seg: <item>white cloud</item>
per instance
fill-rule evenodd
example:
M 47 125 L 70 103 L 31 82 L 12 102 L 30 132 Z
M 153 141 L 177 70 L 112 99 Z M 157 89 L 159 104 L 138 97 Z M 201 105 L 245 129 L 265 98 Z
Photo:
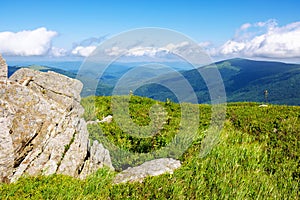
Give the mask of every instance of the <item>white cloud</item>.
M 125 53 L 126 53 L 126 49 L 122 49 L 118 47 L 115 46 L 110 49 L 105 49 L 105 53 L 109 56 L 119 56 Z
M 71 53 L 73 54 L 73 55 L 86 57 L 90 55 L 97 47 L 97 46 L 78 46 L 74 48 Z
M 250 25 L 259 29 L 254 34 L 247 31 L 240 35 L 228 41 L 215 51 L 215 55 L 235 56 L 256 57 L 260 57 L 280 59 L 289 58 L 300 58 L 300 22 L 291 23 L 285 26 L 279 27 L 276 21 L 270 20 L 266 22 L 260 22 Z M 262 32 L 261 28 L 267 28 Z M 251 26 L 247 24 L 248 28 Z
M 58 57 L 66 56 L 67 54 L 67 50 L 63 48 L 52 47 L 49 53 L 51 56 Z
M 247 23 L 243 24 L 240 28 L 240 30 L 246 30 L 252 26 L 250 23 Z
M 190 45 L 187 41 L 176 44 L 171 43 L 161 47 L 152 47 L 138 46 L 127 48 L 122 48 L 115 46 L 111 48 L 105 49 L 105 53 L 109 56 L 128 56 L 137 57 L 141 56 L 156 57 L 160 57 L 173 53 L 177 53 Z
M 0 52 L 3 54 L 21 56 L 38 56 L 47 54 L 48 52 L 51 48 L 51 42 L 53 38 L 54 37 L 58 35 L 58 33 L 54 31 L 50 31 L 43 27 L 33 30 L 26 30 L 18 32 L 0 32 Z
M 96 49 L 98 45 L 106 39 L 107 35 L 103 36 L 97 37 L 92 37 L 82 40 L 83 41 L 73 43 L 73 47 L 70 51 L 69 49 L 69 55 L 81 56 L 82 57 L 87 57 Z
M 211 47 L 213 44 L 211 42 L 207 41 L 203 42 L 201 42 L 198 44 L 200 47 L 205 49 Z
M 175 52 L 190 45 L 190 43 L 186 41 L 176 44 L 171 43 L 167 45 L 164 47 L 162 48 L 164 48 L 171 52 Z
M 105 53 L 109 56 L 117 57 L 120 56 L 139 57 L 143 56 L 154 57 L 162 54 L 163 53 L 168 53 L 169 51 L 169 50 L 163 47 L 147 47 L 139 46 L 133 47 L 126 49 L 127 48 L 122 48 L 115 46 L 114 47 L 107 49 L 105 49 Z
M 268 29 L 272 29 L 278 26 L 278 24 L 276 20 L 275 19 L 272 19 L 268 20 L 264 22 L 258 22 L 254 24 L 254 26 L 259 27 L 267 27 Z
M 139 47 L 135 47 L 127 50 L 129 51 L 126 52 L 126 56 L 147 56 L 152 57 L 156 56 L 159 52 L 164 51 L 165 51 L 165 50 L 161 48 L 151 47 L 147 47 L 137 46 Z

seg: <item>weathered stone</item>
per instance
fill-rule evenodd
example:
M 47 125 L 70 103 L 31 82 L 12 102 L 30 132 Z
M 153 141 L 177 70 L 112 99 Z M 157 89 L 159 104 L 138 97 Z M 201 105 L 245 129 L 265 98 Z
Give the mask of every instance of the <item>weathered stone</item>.
M 70 146 L 68 151 L 66 152 L 64 157 L 58 170 L 58 173 L 67 174 L 74 176 L 78 176 L 78 172 L 84 164 L 85 158 L 87 154 L 88 148 L 88 134 L 85 121 L 81 120 L 77 127 L 78 133 L 74 135 L 74 141 L 70 143 Z
M 111 123 L 113 118 L 111 115 L 107 115 L 109 116 L 105 117 L 101 120 L 97 119 L 96 121 L 87 121 L 88 126 L 90 124 L 96 125 L 94 124 L 103 123 Z
M 0 151 L 0 177 L 2 182 L 9 182 L 10 179 L 13 171 L 14 157 L 14 151 L 12 143 L 12 139 L 10 136 L 10 130 L 12 123 L 13 116 L 12 113 L 11 109 L 12 109 L 8 103 L 0 99 Z
M 115 178 L 114 181 L 115 184 L 121 183 L 138 181 L 141 182 L 148 176 L 157 176 L 166 173 L 170 173 L 172 174 L 174 170 L 180 167 L 181 165 L 180 161 L 170 158 L 162 158 L 154 160 L 153 160 L 146 162 L 139 166 L 127 169 L 118 174 Z
M 114 168 L 111 163 L 111 159 L 109 153 L 109 151 L 103 147 L 104 146 L 97 141 L 94 141 L 92 146 L 89 149 L 90 158 L 86 161 L 80 174 L 80 178 L 86 178 L 89 174 L 93 173 L 99 169 L 101 167 L 106 166 L 113 170 L 114 170 Z
M 109 116 L 103 118 L 100 122 L 101 123 L 111 123 L 113 118 L 111 115 L 107 115 Z
M 30 69 L 22 68 L 13 74 L 10 78 L 10 80 L 17 82 L 18 82 L 24 85 L 28 85 L 31 81 L 32 82 L 36 85 L 41 89 L 42 89 L 42 93 L 45 94 L 50 91 L 51 92 L 55 94 L 49 97 L 53 97 L 55 101 L 55 96 L 60 96 L 72 98 L 76 100 L 76 101 L 80 101 L 80 90 L 81 92 L 83 86 L 81 82 L 75 79 L 72 79 L 63 75 L 50 71 L 46 73 L 40 73 L 39 71 L 35 71 Z M 24 83 L 25 81 L 29 83 L 25 84 Z M 60 99 L 62 98 L 57 98 Z
M 60 173 L 76 177 L 79 177 L 83 167 L 88 166 L 87 162 L 93 162 L 93 169 L 97 169 L 105 165 L 111 166 L 110 158 L 108 151 L 102 151 L 102 159 L 95 160 L 100 152 L 96 151 L 97 156 L 90 153 L 88 147 L 89 141 L 86 123 L 81 117 L 84 111 L 80 103 L 80 94 L 82 87 L 82 83 L 77 80 L 71 79 L 59 74 L 52 72 L 45 73 L 28 69 L 22 69 L 18 71 L 7 80 L 5 84 L 0 84 L 0 181 L 10 182 L 15 181 L 24 174 L 32 175 Z M 96 170 L 88 170 L 84 176 L 91 172 Z
M 5 61 L 2 57 L 0 53 L 0 81 L 5 81 L 7 79 L 8 71 L 7 65 Z

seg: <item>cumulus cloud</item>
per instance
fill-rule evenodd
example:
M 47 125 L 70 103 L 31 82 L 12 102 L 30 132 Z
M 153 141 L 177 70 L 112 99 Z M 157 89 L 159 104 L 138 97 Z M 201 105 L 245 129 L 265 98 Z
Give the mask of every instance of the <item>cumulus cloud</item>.
M 83 47 L 92 46 L 96 46 L 98 45 L 107 38 L 107 35 L 103 36 L 97 37 L 91 37 L 83 40 L 78 43 L 74 43 L 73 46 L 74 47 L 76 48 L 78 46 L 85 46 Z
M 74 48 L 71 52 L 73 55 L 85 57 L 89 56 L 97 47 L 97 46 L 78 46 Z
M 135 57 L 141 56 L 145 56 L 154 57 L 160 53 L 160 52 L 164 52 L 165 50 L 165 49 L 153 47 L 147 47 L 137 46 L 139 47 L 135 47 L 127 50 L 129 51 L 126 52 L 126 56 L 137 56 Z
M 116 46 L 113 47 L 109 49 L 105 49 L 105 53 L 109 56 L 114 56 L 112 57 L 116 56 L 119 56 L 125 53 L 126 53 L 126 49 L 123 49 Z
M 252 24 L 242 25 L 240 30 L 246 30 L 246 31 L 237 35 L 232 39 L 228 41 L 216 50 L 214 51 L 214 55 L 237 56 L 253 57 L 272 58 L 278 59 L 291 58 L 300 58 L 300 22 L 291 23 L 285 26 L 280 27 L 275 20 L 269 20 L 266 22 L 259 22 Z M 254 28 L 253 31 L 249 29 Z
M 52 47 L 49 52 L 49 55 L 55 57 L 61 57 L 66 56 L 68 55 L 68 51 L 65 49 L 64 48 Z
M 211 42 L 207 41 L 203 42 L 201 42 L 198 44 L 201 48 L 206 49 L 213 46 L 213 44 Z
M 18 56 L 39 56 L 47 54 L 51 48 L 51 42 L 54 37 L 58 35 L 58 33 L 54 31 L 47 30 L 47 29 L 43 27 L 32 30 L 26 30 L 18 32 L 0 32 L 0 52 L 3 54 Z
M 79 42 L 73 43 L 73 48 L 69 51 L 70 55 L 80 56 L 82 57 L 86 57 L 90 55 L 97 47 L 97 46 L 107 38 L 107 35 L 103 35 L 105 36 L 95 37 L 91 37 L 83 40 Z
M 111 48 L 105 49 L 105 53 L 110 56 L 124 56 L 139 57 L 143 56 L 152 57 L 162 57 L 167 55 L 168 54 L 175 53 L 181 51 L 186 48 L 190 45 L 189 42 L 185 41 L 177 44 L 170 43 L 164 46 L 160 47 L 154 47 L 136 46 L 128 48 L 122 48 L 115 46 Z
M 246 30 L 252 26 L 250 23 L 247 23 L 243 24 L 240 28 L 240 30 Z

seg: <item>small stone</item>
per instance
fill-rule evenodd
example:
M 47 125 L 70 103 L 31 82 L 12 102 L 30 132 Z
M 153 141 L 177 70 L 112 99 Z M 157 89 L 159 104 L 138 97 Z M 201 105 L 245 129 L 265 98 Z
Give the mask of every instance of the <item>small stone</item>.
M 108 117 L 103 118 L 100 122 L 101 123 L 111 123 L 113 118 L 111 115 L 106 116 Z
M 260 107 L 268 107 L 268 105 L 264 104 L 260 105 L 258 106 Z

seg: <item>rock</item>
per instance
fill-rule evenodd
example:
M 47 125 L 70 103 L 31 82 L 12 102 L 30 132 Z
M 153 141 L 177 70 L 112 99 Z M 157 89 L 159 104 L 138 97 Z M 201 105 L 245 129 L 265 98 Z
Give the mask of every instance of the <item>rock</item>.
M 46 72 L 48 73 L 43 73 L 26 68 L 22 68 L 13 74 L 10 78 L 11 81 L 14 81 L 26 86 L 31 82 L 34 82 L 34 85 L 31 86 L 32 89 L 42 89 L 41 93 L 46 94 L 51 98 L 55 99 L 57 101 L 63 101 L 60 103 L 65 103 L 65 97 L 74 99 L 79 102 L 80 100 L 80 92 L 83 86 L 81 82 L 79 81 L 51 71 Z
M 260 107 L 268 107 L 268 105 L 264 104 L 260 105 L 258 106 Z
M 113 118 L 111 115 L 107 115 L 109 116 L 105 117 L 101 120 L 97 119 L 96 121 L 88 121 L 87 124 L 89 125 L 90 124 L 94 125 L 100 123 L 111 123 Z
M 181 165 L 180 161 L 170 158 L 162 158 L 154 160 L 153 160 L 146 162 L 139 166 L 131 168 L 129 168 L 123 171 L 116 176 L 113 183 L 117 184 L 121 183 L 138 181 L 141 182 L 143 181 L 145 177 L 150 176 L 157 176 L 166 173 L 170 173 L 172 174 L 174 170 L 180 167 Z
M 114 170 L 114 168 L 111 163 L 111 160 L 109 155 L 109 151 L 103 147 L 103 145 L 98 143 L 98 141 L 94 141 L 92 147 L 91 147 L 89 152 L 90 156 L 90 158 L 86 161 L 81 173 L 80 174 L 80 178 L 86 178 L 87 176 L 88 175 L 95 172 L 99 167 L 100 166 L 107 166 L 111 169 Z
M 12 109 L 7 103 L 0 99 L 0 151 L 0 182 L 9 182 L 10 179 L 13 171 L 14 159 L 14 151 L 12 142 L 12 138 L 10 136 L 10 132 L 9 132 L 12 125 L 13 113 Z M 0 90 L 0 96 L 3 96 L 3 92 L 2 94 Z
M 57 173 L 68 175 L 75 177 L 85 177 L 89 174 L 106 165 L 112 168 L 109 152 L 102 147 L 101 151 L 93 150 L 93 147 L 89 147 L 89 135 L 87 130 L 86 123 L 81 117 L 84 111 L 80 103 L 80 94 L 82 87 L 82 83 L 78 81 L 53 72 L 49 72 L 45 73 L 28 69 L 20 69 L 7 80 L 5 84 L 0 82 L 0 181 L 11 182 L 15 181 L 24 174 L 31 175 L 35 175 L 42 174 L 47 175 Z M 88 170 L 81 176 L 84 166 L 88 166 L 92 161 L 94 170 Z M 97 155 L 92 155 L 91 151 L 96 152 Z M 100 158 L 95 160 L 95 156 Z M 1 64 L 1 67 L 6 65 Z
M 0 81 L 5 81 L 7 79 L 8 71 L 7 65 L 5 61 L 2 57 L 0 53 Z
M 88 121 L 86 122 L 88 126 L 89 125 L 96 125 L 101 121 L 97 120 L 95 121 Z
M 101 123 L 111 123 L 112 122 L 112 118 L 114 118 L 110 115 L 106 116 L 108 117 L 103 118 L 100 122 Z

